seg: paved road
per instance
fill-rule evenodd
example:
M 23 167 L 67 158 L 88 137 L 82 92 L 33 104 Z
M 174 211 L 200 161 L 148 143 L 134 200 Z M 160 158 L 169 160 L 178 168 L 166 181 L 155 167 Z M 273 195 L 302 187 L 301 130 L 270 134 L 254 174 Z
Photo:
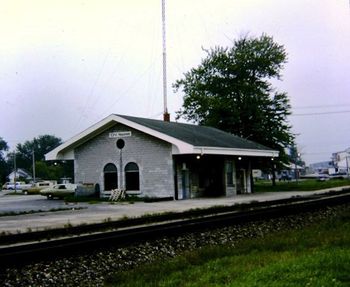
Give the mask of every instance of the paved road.
M 13 193 L 11 191 L 11 195 L 7 195 L 8 191 L 2 191 L 0 194 L 0 215 L 6 213 L 13 212 L 18 213 L 22 212 L 39 211 L 49 211 L 53 209 L 67 208 L 71 206 L 66 204 L 63 200 L 48 200 L 47 198 L 40 195 L 24 195 L 20 193 L 17 195 L 12 195 Z M 79 203 L 79 206 L 84 207 L 89 204 L 83 203 Z

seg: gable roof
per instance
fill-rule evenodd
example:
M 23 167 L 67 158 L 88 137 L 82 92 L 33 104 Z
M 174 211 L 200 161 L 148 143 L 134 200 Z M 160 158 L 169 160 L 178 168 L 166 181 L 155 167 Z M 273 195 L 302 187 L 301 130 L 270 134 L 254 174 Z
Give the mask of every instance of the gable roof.
M 246 140 L 240 137 L 234 135 L 212 127 L 173 122 L 167 122 L 159 120 L 119 115 L 119 116 L 144 126 L 168 135 L 195 146 L 219 147 L 228 148 L 255 149 L 266 150 L 271 150 L 271 149 L 252 141 Z
M 22 177 L 27 179 L 31 178 L 31 174 L 26 170 L 22 168 L 17 168 L 16 171 L 16 176 L 18 177 Z M 10 178 L 14 177 L 15 173 L 14 169 L 7 177 Z
M 251 156 L 278 157 L 278 152 L 255 142 L 243 139 L 239 137 L 215 128 L 174 122 L 166 122 L 159 120 L 112 114 L 56 148 L 52 151 L 45 155 L 46 160 L 67 159 L 74 159 L 74 148 L 86 142 L 118 123 L 122 124 L 160 139 L 172 144 L 172 148 L 173 154 L 219 154 L 226 155 Z

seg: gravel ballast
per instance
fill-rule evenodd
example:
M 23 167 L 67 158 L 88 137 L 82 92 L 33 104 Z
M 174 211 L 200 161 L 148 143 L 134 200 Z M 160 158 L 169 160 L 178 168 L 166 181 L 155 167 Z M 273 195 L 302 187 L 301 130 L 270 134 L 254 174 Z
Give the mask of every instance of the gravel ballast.
M 226 244 L 234 246 L 241 240 L 249 238 L 253 238 L 262 237 L 273 232 L 300 229 L 308 225 L 321 220 L 331 218 L 336 216 L 341 212 L 350 207 L 347 203 L 336 207 L 330 207 L 317 211 L 254 222 L 210 230 L 205 230 L 198 232 L 183 234 L 177 237 L 165 237 L 150 241 L 139 243 L 126 247 L 102 249 L 91 253 L 77 256 L 57 259 L 49 262 L 39 262 L 16 268 L 8 268 L 0 271 L 0 286 L 103 286 L 104 279 L 113 272 L 132 268 L 138 265 L 148 263 L 153 260 L 162 258 L 163 259 L 174 257 L 182 252 L 202 247 L 206 245 L 215 245 Z

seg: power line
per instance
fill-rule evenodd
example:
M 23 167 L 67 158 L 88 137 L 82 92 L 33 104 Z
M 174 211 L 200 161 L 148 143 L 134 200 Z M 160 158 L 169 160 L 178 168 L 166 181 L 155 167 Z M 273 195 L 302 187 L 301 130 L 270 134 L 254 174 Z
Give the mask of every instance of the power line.
M 291 114 L 291 116 L 305 116 L 320 115 L 337 114 L 346 113 L 350 113 L 350 110 L 346 110 L 348 111 L 339 111 L 325 112 L 321 112 L 307 113 L 295 114 Z
M 292 106 L 293 109 L 312 109 L 316 108 L 314 109 L 321 108 L 328 108 L 341 107 L 350 106 L 350 104 L 346 103 L 342 104 L 326 105 L 322 105 L 306 106 L 295 106 L 297 107 Z

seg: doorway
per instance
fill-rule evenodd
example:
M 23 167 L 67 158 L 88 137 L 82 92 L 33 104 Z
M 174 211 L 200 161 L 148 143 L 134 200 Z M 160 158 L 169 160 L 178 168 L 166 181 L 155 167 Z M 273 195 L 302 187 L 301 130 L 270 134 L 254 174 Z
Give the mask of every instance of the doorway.
M 246 193 L 246 174 L 244 169 L 241 169 L 237 171 L 237 194 L 242 194 Z

